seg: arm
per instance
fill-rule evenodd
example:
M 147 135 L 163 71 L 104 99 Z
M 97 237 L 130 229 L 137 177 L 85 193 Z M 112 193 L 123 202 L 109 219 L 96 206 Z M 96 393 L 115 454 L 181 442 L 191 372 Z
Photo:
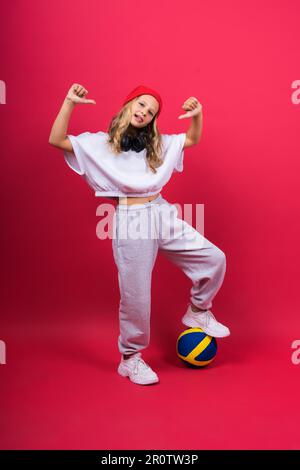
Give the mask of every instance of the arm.
M 189 97 L 184 103 L 182 107 L 186 112 L 185 114 L 179 116 L 178 119 L 182 119 L 192 117 L 192 121 L 188 130 L 186 133 L 186 138 L 185 143 L 183 148 L 189 147 L 196 144 L 200 141 L 202 133 L 203 121 L 202 110 L 202 106 L 199 102 L 195 97 Z
M 89 99 L 84 98 L 88 92 L 84 87 L 79 84 L 74 83 L 71 87 L 68 92 L 59 112 L 56 118 L 52 127 L 49 139 L 49 144 L 61 149 L 71 152 L 74 151 L 70 140 L 67 136 L 67 131 L 70 117 L 74 108 L 76 104 L 80 103 L 81 104 L 96 104 L 95 100 Z
M 75 105 L 69 98 L 65 98 L 60 110 L 53 124 L 50 135 L 49 140 L 49 144 L 61 149 L 66 150 L 72 152 L 73 148 L 71 143 L 68 137 L 66 137 L 68 127 L 70 118 Z
M 192 117 L 192 121 L 188 130 L 186 134 L 186 140 L 184 146 L 184 148 L 189 147 L 196 144 L 200 141 L 202 133 L 203 123 L 203 116 L 201 111 L 200 113 Z

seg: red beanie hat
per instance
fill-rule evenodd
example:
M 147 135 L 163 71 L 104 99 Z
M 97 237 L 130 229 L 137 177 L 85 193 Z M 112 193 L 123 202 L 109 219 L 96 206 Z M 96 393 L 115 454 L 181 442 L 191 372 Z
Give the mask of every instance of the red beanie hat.
M 123 104 L 124 105 L 129 101 L 136 97 L 140 96 L 141 95 L 147 94 L 151 95 L 155 97 L 159 103 L 159 109 L 157 113 L 157 118 L 160 113 L 162 108 L 162 101 L 161 97 L 158 92 L 151 88 L 141 85 L 131 91 L 127 96 L 124 101 Z

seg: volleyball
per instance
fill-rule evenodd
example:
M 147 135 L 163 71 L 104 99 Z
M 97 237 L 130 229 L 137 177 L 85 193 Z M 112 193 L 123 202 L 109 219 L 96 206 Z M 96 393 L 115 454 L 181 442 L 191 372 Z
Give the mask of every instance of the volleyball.
M 177 340 L 176 347 L 177 354 L 181 360 L 185 362 L 187 365 L 191 365 L 193 367 L 203 367 L 212 362 L 216 355 L 217 351 L 217 343 L 215 338 L 206 334 L 202 329 L 197 327 L 198 328 L 190 328 L 183 331 L 179 336 Z

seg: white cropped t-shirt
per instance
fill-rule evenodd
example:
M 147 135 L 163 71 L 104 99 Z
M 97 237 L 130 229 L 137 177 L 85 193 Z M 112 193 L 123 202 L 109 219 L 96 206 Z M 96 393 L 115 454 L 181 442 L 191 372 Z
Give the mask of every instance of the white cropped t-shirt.
M 95 196 L 142 197 L 150 196 L 160 192 L 165 184 L 169 181 L 174 171 L 179 172 L 183 171 L 184 146 L 186 133 L 174 134 L 161 134 L 163 147 L 162 158 L 164 163 L 156 169 L 157 173 L 155 175 L 148 166 L 146 158 L 146 148 L 139 153 L 132 150 L 114 154 L 108 145 L 108 133 L 100 131 L 95 133 L 87 132 L 82 133 L 77 136 L 67 135 L 72 144 L 73 152 L 64 150 L 64 159 L 71 169 L 83 177 L 91 188 L 95 191 Z

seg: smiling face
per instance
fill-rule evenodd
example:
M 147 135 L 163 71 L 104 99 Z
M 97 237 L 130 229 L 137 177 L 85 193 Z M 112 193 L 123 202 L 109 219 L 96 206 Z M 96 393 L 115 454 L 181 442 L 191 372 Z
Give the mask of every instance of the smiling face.
M 153 117 L 155 116 L 159 109 L 159 104 L 155 97 L 146 94 L 138 97 L 136 99 L 132 104 L 132 109 L 131 107 L 132 112 L 131 123 L 135 128 L 141 128 L 146 127 L 148 123 L 152 121 Z

